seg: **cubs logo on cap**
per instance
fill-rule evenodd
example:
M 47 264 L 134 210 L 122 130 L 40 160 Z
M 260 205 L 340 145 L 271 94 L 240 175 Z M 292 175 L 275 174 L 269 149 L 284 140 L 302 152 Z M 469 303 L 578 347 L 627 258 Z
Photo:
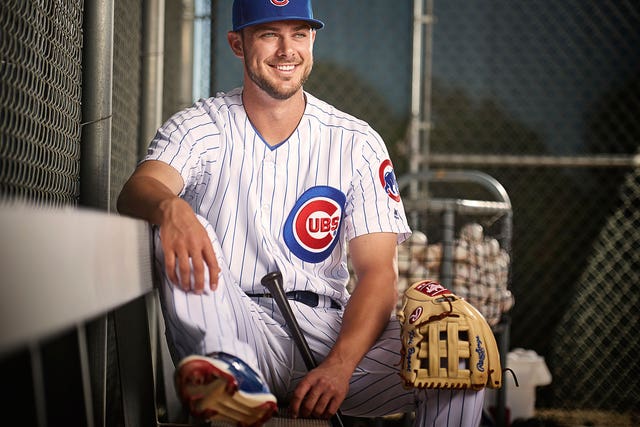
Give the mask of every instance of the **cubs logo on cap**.
M 332 187 L 324 186 L 317 186 L 309 189 L 300 196 L 290 213 L 285 222 L 283 233 L 284 241 L 294 255 L 306 262 L 317 263 L 327 259 L 337 244 L 341 226 L 346 197 L 342 192 Z
M 308 22 L 312 28 L 319 29 L 323 27 L 324 23 L 314 18 L 311 4 L 311 0 L 234 0 L 232 13 L 233 31 L 237 31 L 248 26 L 277 21 L 290 20 L 298 20 Z

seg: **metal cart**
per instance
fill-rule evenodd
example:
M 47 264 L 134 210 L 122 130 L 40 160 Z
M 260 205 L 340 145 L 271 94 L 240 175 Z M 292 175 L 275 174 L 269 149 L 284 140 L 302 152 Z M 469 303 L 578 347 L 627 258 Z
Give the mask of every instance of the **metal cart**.
M 417 236 L 424 236 L 424 240 L 417 239 L 417 244 L 437 245 L 439 262 L 435 263 L 428 259 L 429 250 L 421 260 L 427 267 L 417 273 L 417 278 L 424 274 L 436 275 L 441 284 L 457 293 L 456 286 L 456 263 L 459 259 L 457 252 L 460 248 L 461 241 L 460 235 L 468 224 L 481 224 L 484 237 L 498 241 L 501 250 L 507 254 L 508 263 L 506 267 L 506 288 L 511 301 L 502 308 L 493 306 L 487 308 L 494 319 L 492 326 L 499 348 L 502 365 L 505 366 L 509 343 L 510 319 L 509 310 L 514 301 L 510 293 L 511 267 L 512 209 L 509 197 L 503 186 L 492 177 L 482 172 L 458 170 L 434 170 L 425 172 L 405 175 L 398 179 L 398 185 L 401 192 L 412 186 L 410 194 L 422 194 L 426 196 L 403 196 L 403 201 L 410 225 Z M 491 412 L 495 425 L 501 427 L 506 425 L 506 399 L 504 387 L 495 393 L 495 401 Z M 413 278 L 405 276 L 405 283 L 412 283 Z M 470 194 L 477 197 L 467 198 Z M 476 307 L 482 312 L 487 316 L 480 307 Z

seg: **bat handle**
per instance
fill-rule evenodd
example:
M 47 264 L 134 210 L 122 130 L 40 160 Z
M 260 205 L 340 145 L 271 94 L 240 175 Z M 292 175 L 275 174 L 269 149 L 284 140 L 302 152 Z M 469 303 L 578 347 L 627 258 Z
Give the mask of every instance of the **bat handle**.
M 287 325 L 291 331 L 292 335 L 297 347 L 301 354 L 305 363 L 307 370 L 311 370 L 317 367 L 317 362 L 314 357 L 294 315 L 283 288 L 282 276 L 280 272 L 271 272 L 264 276 L 261 281 L 262 285 L 266 287 L 275 301 L 283 316 Z
M 314 369 L 317 365 L 316 361 L 294 315 L 284 291 L 281 272 L 270 272 L 262 278 L 261 282 L 264 287 L 268 289 L 280 310 L 291 332 L 296 345 L 302 356 L 308 371 Z M 344 427 L 342 420 L 342 415 L 339 409 L 336 414 L 331 419 L 332 427 Z

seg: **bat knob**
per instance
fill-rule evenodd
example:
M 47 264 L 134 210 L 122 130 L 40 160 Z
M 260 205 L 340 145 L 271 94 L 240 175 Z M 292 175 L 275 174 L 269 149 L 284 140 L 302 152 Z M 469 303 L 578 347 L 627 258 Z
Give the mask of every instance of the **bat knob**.
M 280 288 L 282 287 L 282 274 L 278 271 L 274 271 L 276 272 L 271 272 L 265 275 L 261 280 L 261 284 L 265 287 L 271 290 L 271 286 L 274 285 L 274 284 Z
M 272 271 L 271 273 L 267 273 L 260 281 L 262 284 L 266 286 L 265 284 L 275 282 L 282 281 L 282 275 L 283 274 L 278 271 Z

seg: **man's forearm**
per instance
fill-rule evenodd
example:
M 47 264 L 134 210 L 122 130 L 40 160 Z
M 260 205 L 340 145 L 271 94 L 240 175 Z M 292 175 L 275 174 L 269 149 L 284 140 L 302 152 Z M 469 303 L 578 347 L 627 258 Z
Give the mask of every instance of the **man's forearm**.
M 387 326 L 390 316 L 396 305 L 397 294 L 395 285 L 396 279 L 395 273 L 391 272 L 389 274 L 372 277 L 363 277 L 357 284 L 344 313 L 340 336 L 327 358 L 338 358 L 343 363 L 348 364 L 353 371 Z
M 168 187 L 155 178 L 146 176 L 134 176 L 125 184 L 117 202 L 117 210 L 122 214 L 144 219 L 153 224 L 161 225 L 166 214 L 167 204 L 170 200 L 178 198 Z

